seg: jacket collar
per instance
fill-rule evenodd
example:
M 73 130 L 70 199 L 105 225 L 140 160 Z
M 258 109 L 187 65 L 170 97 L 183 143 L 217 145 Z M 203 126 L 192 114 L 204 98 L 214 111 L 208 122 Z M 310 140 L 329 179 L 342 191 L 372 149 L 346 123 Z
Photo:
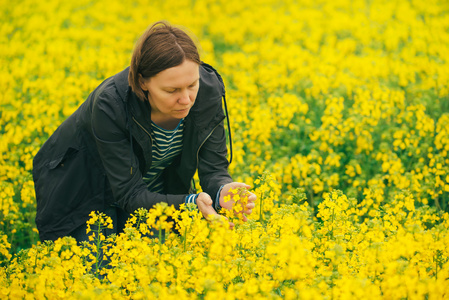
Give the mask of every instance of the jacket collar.
M 135 117 L 138 122 L 149 132 L 150 128 L 151 112 L 151 107 L 148 101 L 141 101 L 131 89 L 128 83 L 129 66 L 127 68 L 120 72 L 114 76 L 114 82 L 116 86 L 118 93 L 125 105 L 128 105 L 129 111 L 130 109 L 131 116 Z

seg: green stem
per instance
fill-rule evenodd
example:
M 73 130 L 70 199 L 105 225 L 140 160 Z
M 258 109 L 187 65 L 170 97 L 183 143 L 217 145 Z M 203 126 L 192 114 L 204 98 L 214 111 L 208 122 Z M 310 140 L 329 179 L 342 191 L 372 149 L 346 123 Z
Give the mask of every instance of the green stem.
M 159 227 L 159 233 L 158 231 L 159 239 L 159 245 L 163 244 L 162 243 L 161 241 L 162 239 L 162 229 L 160 224 Z
M 95 265 L 96 265 L 95 270 L 95 274 L 98 278 L 99 269 L 100 265 L 99 261 L 100 257 L 101 242 L 100 237 L 101 228 L 101 224 L 99 224 L 98 227 L 96 239 L 96 261 Z
M 331 239 L 335 238 L 334 237 L 333 235 L 334 221 L 334 209 L 332 209 L 331 219 L 331 223 L 332 229 L 330 233 L 331 235 Z
M 159 260 L 161 260 L 161 256 L 162 252 L 161 250 L 162 244 L 161 238 L 162 240 L 162 231 L 161 224 L 159 224 L 159 230 L 158 234 L 159 238 L 158 244 L 159 242 Z
M 435 255 L 434 256 L 436 270 L 435 271 L 435 275 L 437 281 L 438 279 L 438 268 L 440 260 L 441 254 L 439 251 L 440 250 L 437 250 Z
M 187 227 L 185 227 L 184 242 L 184 252 L 186 252 L 186 247 L 187 233 Z

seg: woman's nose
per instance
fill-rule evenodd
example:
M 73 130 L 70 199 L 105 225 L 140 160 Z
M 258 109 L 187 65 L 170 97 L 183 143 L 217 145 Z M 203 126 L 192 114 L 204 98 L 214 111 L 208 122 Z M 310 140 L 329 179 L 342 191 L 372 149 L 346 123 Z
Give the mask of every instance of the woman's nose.
M 180 98 L 178 100 L 179 103 L 182 104 L 186 104 L 190 103 L 190 96 L 188 90 L 184 90 L 186 91 L 182 91 L 181 95 L 180 93 Z

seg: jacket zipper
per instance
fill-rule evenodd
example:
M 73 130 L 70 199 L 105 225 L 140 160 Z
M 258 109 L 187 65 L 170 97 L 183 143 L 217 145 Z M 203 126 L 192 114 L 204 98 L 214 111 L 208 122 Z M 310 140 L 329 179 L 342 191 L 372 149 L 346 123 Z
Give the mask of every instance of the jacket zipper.
M 220 124 L 220 121 L 210 132 L 202 142 L 199 147 L 197 151 L 196 157 L 197 161 L 195 172 L 198 170 L 199 164 L 199 152 L 202 147 L 207 140 L 212 134 L 215 130 Z M 192 180 L 194 185 L 194 180 L 193 180 L 194 174 L 191 177 L 191 182 Z M 196 191 L 196 188 L 195 189 Z
M 151 136 L 149 132 L 136 120 L 134 116 L 132 116 L 133 121 L 149 136 L 151 143 L 152 145 L 153 143 L 153 141 Z
M 145 132 L 147 133 L 147 134 L 150 138 L 152 140 L 151 136 L 145 128 L 134 118 L 134 115 L 132 118 L 136 124 L 138 124 L 141 129 Z
M 197 161 L 196 170 L 198 170 L 199 162 L 199 152 L 201 148 L 206 141 L 212 134 L 215 130 L 220 124 L 219 122 L 211 131 L 207 136 L 202 142 L 199 147 L 197 151 L 197 153 L 196 157 Z

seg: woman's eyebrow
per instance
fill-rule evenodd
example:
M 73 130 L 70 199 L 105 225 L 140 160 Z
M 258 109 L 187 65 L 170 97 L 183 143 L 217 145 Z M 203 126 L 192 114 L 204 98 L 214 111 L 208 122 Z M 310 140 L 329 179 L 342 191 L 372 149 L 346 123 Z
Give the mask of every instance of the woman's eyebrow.
M 198 77 L 198 78 L 194 80 L 191 84 L 192 85 L 196 83 L 198 80 L 199 82 L 200 77 Z
M 188 86 L 194 85 L 195 83 L 199 81 L 200 78 L 198 77 L 199 78 L 195 79 L 192 83 L 188 84 Z M 170 86 L 167 86 L 163 88 L 170 89 L 178 89 L 179 87 Z

